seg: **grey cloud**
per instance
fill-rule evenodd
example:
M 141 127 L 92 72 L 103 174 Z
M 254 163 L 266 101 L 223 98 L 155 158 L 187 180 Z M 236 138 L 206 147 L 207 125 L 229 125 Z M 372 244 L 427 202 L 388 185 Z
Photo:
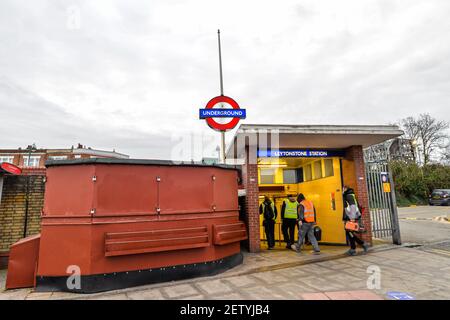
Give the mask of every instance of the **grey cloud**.
M 167 142 L 169 133 L 163 132 L 157 135 L 147 133 L 137 128 L 129 128 L 117 126 L 112 126 L 107 123 L 98 126 L 67 112 L 60 107 L 46 100 L 31 92 L 21 88 L 4 78 L 0 78 L 0 104 L 2 108 L 1 120 L 4 125 L 0 126 L 1 147 L 23 147 L 34 142 L 40 147 L 57 148 L 67 148 L 80 142 L 89 146 L 110 150 L 114 148 L 119 152 L 128 153 L 136 157 L 169 158 L 171 153 L 170 146 Z
M 450 41 L 445 41 L 450 33 L 450 5 L 449 1 L 397 0 L 367 1 L 363 11 L 356 10 L 361 6 L 360 1 L 343 1 L 339 6 L 333 1 L 287 1 L 273 6 L 271 2 L 258 1 L 242 3 L 234 0 L 215 8 L 210 2 L 154 1 L 21 1 L 4 0 L 0 5 L 0 111 L 3 117 L 1 132 L 13 132 L 17 135 L 3 135 L 0 144 L 15 147 L 39 140 L 47 146 L 65 146 L 80 142 L 125 152 L 137 157 L 170 157 L 169 136 L 182 136 L 191 131 L 204 133 L 219 142 L 216 134 L 197 118 L 197 112 L 211 97 L 219 93 L 216 30 L 222 28 L 225 93 L 234 97 L 248 111 L 247 123 L 294 123 L 379 124 L 392 122 L 400 118 L 426 112 L 450 121 L 447 110 L 450 100 Z M 78 6 L 81 13 L 81 29 L 67 29 L 67 7 Z

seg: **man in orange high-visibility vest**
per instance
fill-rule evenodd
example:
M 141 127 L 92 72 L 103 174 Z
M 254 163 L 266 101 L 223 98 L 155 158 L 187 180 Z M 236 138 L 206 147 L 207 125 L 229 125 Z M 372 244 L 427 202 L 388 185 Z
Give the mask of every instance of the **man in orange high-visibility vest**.
M 299 231 L 297 244 L 294 244 L 290 247 L 294 250 L 300 253 L 302 245 L 306 235 L 307 235 L 313 247 L 313 254 L 320 254 L 320 249 L 316 238 L 314 234 L 314 227 L 316 224 L 316 211 L 312 202 L 312 201 L 306 199 L 304 195 L 300 193 L 297 198 L 297 202 L 299 203 L 298 210 Z

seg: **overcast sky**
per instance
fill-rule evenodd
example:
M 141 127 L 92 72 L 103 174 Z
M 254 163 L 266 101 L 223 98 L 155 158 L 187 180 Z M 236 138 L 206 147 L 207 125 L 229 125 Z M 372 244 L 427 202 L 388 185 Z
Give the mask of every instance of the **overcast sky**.
M 91 147 L 119 151 L 137 158 L 173 158 L 172 147 L 179 137 L 200 136 L 205 145 L 200 155 L 213 156 L 220 137 L 198 118 L 198 109 L 203 108 L 210 98 L 219 94 L 217 39 L 217 29 L 221 28 L 225 94 L 235 98 L 241 106 L 247 108 L 247 123 L 308 124 L 387 124 L 407 116 L 426 112 L 450 122 L 450 0 L 319 1 L 315 0 L 285 1 L 137 1 L 88 0 L 82 1 L 0 0 L 0 148 L 25 146 L 34 142 L 40 147 L 69 147 L 79 142 Z M 231 140 L 233 131 L 226 135 Z

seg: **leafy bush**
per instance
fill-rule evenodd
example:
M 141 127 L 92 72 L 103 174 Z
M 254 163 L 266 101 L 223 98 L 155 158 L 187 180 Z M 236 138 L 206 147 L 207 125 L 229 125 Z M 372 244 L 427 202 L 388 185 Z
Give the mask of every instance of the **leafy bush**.
M 450 166 L 446 166 L 441 164 L 431 164 L 420 166 L 413 162 L 396 161 L 392 161 L 390 165 L 395 185 L 395 189 L 399 206 L 400 205 L 408 205 L 408 201 L 411 204 L 426 204 L 429 195 L 433 189 L 444 188 L 450 189 Z

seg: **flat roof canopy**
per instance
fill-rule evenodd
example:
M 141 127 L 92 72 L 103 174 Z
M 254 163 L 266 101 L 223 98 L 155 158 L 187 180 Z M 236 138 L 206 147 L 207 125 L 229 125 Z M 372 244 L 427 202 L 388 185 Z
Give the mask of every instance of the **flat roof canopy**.
M 395 125 L 274 125 L 242 124 L 238 129 L 227 151 L 227 158 L 238 158 L 243 157 L 245 145 L 261 148 L 297 149 L 301 148 L 310 149 L 344 149 L 356 145 L 360 145 L 365 148 L 385 141 L 394 138 L 401 136 L 404 132 Z

